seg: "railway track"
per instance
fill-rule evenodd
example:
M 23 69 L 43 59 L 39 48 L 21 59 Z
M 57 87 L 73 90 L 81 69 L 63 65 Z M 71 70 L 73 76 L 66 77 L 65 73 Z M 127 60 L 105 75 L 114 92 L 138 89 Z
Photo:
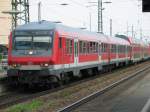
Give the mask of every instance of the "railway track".
M 95 75 L 97 76 L 86 78 L 87 79 L 82 79 L 78 81 L 76 81 L 72 83 L 66 84 L 68 85 L 63 85 L 60 87 L 55 88 L 48 90 L 40 92 L 31 93 L 23 94 L 18 91 L 12 92 L 3 93 L 3 95 L 0 95 L 0 109 L 3 109 L 15 104 L 17 104 L 28 100 L 31 99 L 42 96 L 47 94 L 56 92 L 66 88 L 72 87 L 79 84 L 90 81 L 91 80 L 93 80 L 97 78 L 102 77 L 102 75 L 101 76 L 99 75 Z M 107 75 L 109 73 L 104 73 L 103 75 Z M 119 69 L 115 70 L 112 72 L 118 71 L 118 70 Z
M 140 70 L 139 70 L 136 72 L 132 74 L 131 75 L 121 79 L 121 80 L 118 81 L 114 83 L 109 85 L 102 89 L 87 96 L 79 100 L 74 103 L 59 110 L 56 112 L 70 112 L 78 108 L 82 105 L 92 100 L 93 99 L 94 99 L 99 96 L 104 94 L 115 87 L 116 87 L 121 84 L 129 80 L 130 79 L 131 79 L 146 71 L 148 71 L 150 69 L 150 65 L 146 67 Z
M 63 86 L 48 90 L 40 92 L 29 93 L 17 92 L 9 92 L 1 96 L 0 97 L 0 109 L 3 109 L 15 104 L 23 102 L 29 100 L 34 99 L 34 98 L 42 96 L 48 94 L 56 92 L 66 88 L 72 87 L 76 85 L 78 85 L 84 82 L 89 82 L 87 81 L 93 80 L 97 78 L 104 77 L 102 76 L 106 75 L 110 73 L 105 73 L 102 75 L 97 75 L 93 77 L 91 77 L 81 80 L 71 83 L 67 85 L 63 85 Z M 100 94 L 101 93 L 101 94 L 116 86 L 119 82 L 120 83 L 122 82 L 126 79 L 122 80 L 116 83 L 117 84 L 113 84 L 108 88 L 109 87 L 105 88 L 103 89 L 105 90 L 101 90 Z M 70 106 L 67 107 L 59 111 L 62 112 L 66 111 L 67 108 L 69 109 L 70 107 L 70 110 L 73 106 L 72 104 L 72 107 Z M 80 101 L 81 102 L 76 104 L 75 102 L 75 105 L 78 105 L 86 101 L 88 101 L 83 99 Z M 121 68 L 121 69 L 117 69 L 112 72 L 114 72 L 118 71 L 122 69 L 124 68 Z M 95 96 L 98 95 L 99 95 L 99 92 L 97 92 Z M 132 77 L 128 77 L 126 80 L 127 80 Z M 88 99 L 93 98 L 91 94 L 91 97 Z M 138 71 L 136 74 L 137 74 L 140 72 Z M 142 72 L 142 71 L 143 70 L 139 71 Z M 87 99 L 89 97 L 88 95 Z M 127 67 L 123 67 L 125 68 Z

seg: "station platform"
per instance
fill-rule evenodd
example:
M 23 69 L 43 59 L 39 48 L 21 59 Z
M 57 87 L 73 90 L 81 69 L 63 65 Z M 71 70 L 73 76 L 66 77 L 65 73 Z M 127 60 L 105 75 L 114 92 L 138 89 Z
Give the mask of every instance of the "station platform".
M 3 70 L 2 69 L 1 64 L 0 67 L 0 78 L 4 78 L 8 76 L 6 76 L 7 72 Z
M 6 72 L 5 70 L 4 72 L 0 72 L 0 78 L 4 78 L 7 77 Z
M 150 112 L 150 71 L 149 73 L 143 74 L 140 75 L 135 78 L 131 79 L 128 81 L 122 84 L 117 87 L 116 87 L 105 94 L 104 94 L 81 106 L 72 112 Z

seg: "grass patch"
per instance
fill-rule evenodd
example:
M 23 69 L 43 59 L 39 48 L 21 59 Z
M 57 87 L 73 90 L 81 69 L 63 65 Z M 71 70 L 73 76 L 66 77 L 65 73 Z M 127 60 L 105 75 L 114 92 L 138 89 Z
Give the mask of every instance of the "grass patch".
M 33 100 L 29 103 L 25 104 L 19 104 L 14 106 L 7 109 L 6 112 L 31 112 L 35 111 L 41 107 L 41 106 L 45 103 L 39 100 Z

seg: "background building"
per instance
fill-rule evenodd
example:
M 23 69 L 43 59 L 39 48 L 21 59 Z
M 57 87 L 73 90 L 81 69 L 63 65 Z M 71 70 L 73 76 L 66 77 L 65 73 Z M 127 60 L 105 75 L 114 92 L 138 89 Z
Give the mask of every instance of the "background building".
M 11 0 L 0 0 L 0 45 L 7 45 L 8 43 L 8 35 L 10 34 L 11 28 L 11 15 L 7 14 L 3 14 L 2 11 L 6 11 L 11 10 Z

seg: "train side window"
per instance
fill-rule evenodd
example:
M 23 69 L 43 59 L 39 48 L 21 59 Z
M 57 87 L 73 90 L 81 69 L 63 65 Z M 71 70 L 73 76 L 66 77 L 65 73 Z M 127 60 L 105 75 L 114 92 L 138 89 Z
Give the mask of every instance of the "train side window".
M 123 53 L 126 53 L 126 46 L 123 46 Z
M 93 53 L 98 53 L 98 43 L 94 42 L 93 43 Z
M 120 44 L 120 48 L 119 53 L 123 53 L 120 51 L 122 50 L 122 46 Z
M 73 47 L 73 40 L 69 39 L 66 39 L 66 53 L 68 54 L 72 54 L 72 53 L 73 49 L 72 51 Z
M 92 42 L 90 42 L 89 45 L 90 49 L 90 53 L 92 53 Z
M 66 53 L 69 54 L 69 39 L 66 39 Z
M 98 53 L 98 43 L 96 43 L 96 53 Z
M 114 45 L 111 45 L 110 49 L 111 53 L 113 53 L 113 49 Z
M 101 46 L 102 48 L 102 45 L 101 44 L 97 44 L 99 45 L 99 56 L 101 54 L 102 50 Z
M 116 53 L 116 45 L 114 45 L 114 51 L 112 52 Z
M 118 45 L 118 53 L 120 53 L 121 49 L 120 45 Z
M 92 51 L 90 52 L 94 53 L 94 42 L 92 42 Z
M 86 54 L 86 42 L 83 42 L 83 54 Z
M 124 45 L 123 44 L 123 48 L 122 52 L 125 53 L 126 51 L 126 49 Z
M 104 44 L 102 42 L 101 47 L 101 51 L 103 54 L 104 50 Z
M 79 51 L 81 55 L 82 52 L 82 41 L 79 41 Z
M 105 44 L 103 42 L 102 47 L 102 52 L 105 53 Z
M 92 42 L 92 53 L 95 53 L 95 44 L 96 43 Z
M 104 44 L 104 51 L 106 54 L 107 50 L 108 44 Z
M 121 47 L 120 52 L 123 53 L 123 46 L 121 44 Z
M 128 53 L 130 53 L 130 46 L 128 46 Z
M 90 52 L 90 44 L 91 43 L 87 42 L 87 54 L 91 53 Z
M 120 52 L 123 53 L 123 46 L 121 44 L 121 47 Z
M 70 42 L 69 50 L 69 54 L 72 54 L 73 42 L 72 40 L 68 41 Z
M 59 37 L 59 48 L 62 48 L 62 37 Z
M 103 51 L 105 54 L 105 44 L 103 44 Z
M 111 52 L 115 53 L 115 45 L 113 45 L 113 51 Z

